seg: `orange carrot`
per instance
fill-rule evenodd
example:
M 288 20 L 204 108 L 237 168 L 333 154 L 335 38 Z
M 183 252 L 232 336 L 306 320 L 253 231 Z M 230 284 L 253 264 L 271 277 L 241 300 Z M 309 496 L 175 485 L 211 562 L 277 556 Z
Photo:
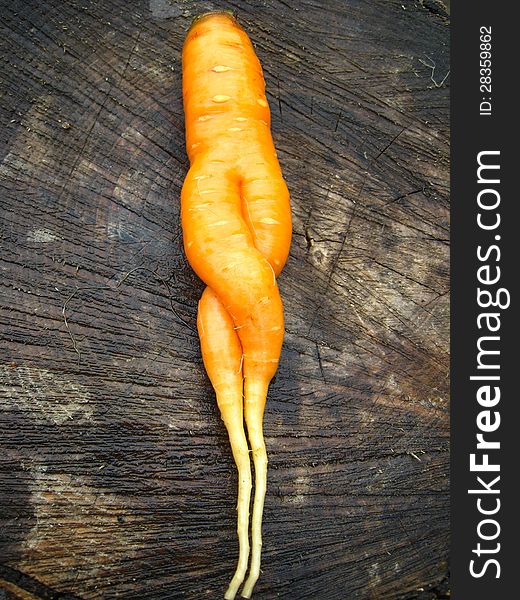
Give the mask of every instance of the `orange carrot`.
M 238 510 L 239 559 L 237 569 L 225 595 L 226 600 L 234 598 L 245 577 L 249 554 L 248 528 L 251 481 L 249 454 L 243 423 L 244 415 L 255 468 L 255 491 L 251 529 L 252 544 L 250 573 L 242 591 L 243 597 L 250 598 L 260 570 L 262 512 L 266 490 L 267 460 L 262 425 L 268 386 L 277 368 L 283 339 L 283 309 L 276 280 L 287 259 L 291 237 L 291 220 L 288 190 L 282 177 L 270 131 L 270 115 L 261 67 L 247 35 L 230 14 L 218 12 L 204 15 L 195 21 L 187 35 L 183 50 L 183 87 L 187 150 L 191 165 L 181 194 L 181 215 L 186 255 L 192 267 L 207 286 L 199 303 L 198 327 L 204 364 L 215 391 L 222 418 L 226 426 L 239 475 Z

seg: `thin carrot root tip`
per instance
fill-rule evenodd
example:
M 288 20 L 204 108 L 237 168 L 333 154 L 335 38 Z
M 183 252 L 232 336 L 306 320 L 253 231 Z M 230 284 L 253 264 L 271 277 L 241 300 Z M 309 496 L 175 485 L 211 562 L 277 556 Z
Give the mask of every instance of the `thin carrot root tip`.
M 247 569 L 249 554 L 248 524 L 249 518 L 249 509 L 251 489 L 251 475 L 250 470 L 249 459 L 246 455 L 247 466 L 244 473 L 240 473 L 243 469 L 244 465 L 239 466 L 239 488 L 237 507 L 237 519 L 238 521 L 237 530 L 239 542 L 239 559 L 235 573 L 224 596 L 226 600 L 233 600 L 239 588 L 243 583 Z
M 244 579 L 246 569 L 244 569 L 243 572 L 236 572 L 226 591 L 224 596 L 225 600 L 234 600 L 235 597 Z

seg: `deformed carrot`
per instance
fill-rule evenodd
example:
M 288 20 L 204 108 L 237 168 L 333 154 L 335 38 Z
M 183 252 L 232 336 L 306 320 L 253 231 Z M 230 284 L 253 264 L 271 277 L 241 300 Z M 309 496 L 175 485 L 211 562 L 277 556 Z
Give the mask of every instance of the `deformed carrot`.
M 262 425 L 268 387 L 278 365 L 284 332 L 283 309 L 276 280 L 287 259 L 291 237 L 291 220 L 288 191 L 280 170 L 270 131 L 270 116 L 262 70 L 248 36 L 230 14 L 218 12 L 204 15 L 196 20 L 188 33 L 183 50 L 183 87 L 187 150 L 191 165 L 181 194 L 181 214 L 185 252 L 192 267 L 207 286 L 199 303 L 198 327 L 204 364 L 215 391 L 222 418 L 226 426 L 239 475 L 238 510 L 239 559 L 236 572 L 225 595 L 226 599 L 233 599 L 245 577 L 249 554 L 248 528 L 251 481 L 249 454 L 243 423 L 244 416 L 255 469 L 255 491 L 251 529 L 251 557 L 250 572 L 241 593 L 249 599 L 260 572 L 262 514 L 266 491 L 267 461 Z

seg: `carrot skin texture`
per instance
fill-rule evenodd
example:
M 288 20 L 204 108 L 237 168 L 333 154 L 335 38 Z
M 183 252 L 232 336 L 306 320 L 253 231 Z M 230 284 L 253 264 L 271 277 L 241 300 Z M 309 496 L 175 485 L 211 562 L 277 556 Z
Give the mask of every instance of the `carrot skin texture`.
M 255 494 L 253 506 L 251 569 L 241 595 L 250 597 L 260 571 L 261 525 L 267 478 L 267 457 L 262 428 L 263 416 L 269 383 L 277 369 L 284 333 L 283 308 L 276 280 L 288 257 L 291 237 L 291 220 L 288 191 L 280 170 L 270 131 L 270 115 L 261 67 L 248 37 L 233 17 L 226 13 L 211 13 L 196 20 L 189 31 L 183 50 L 183 86 L 187 150 L 191 165 L 181 193 L 181 215 L 185 251 L 192 268 L 207 285 L 199 304 L 198 325 L 204 364 L 215 391 L 222 418 L 227 428 L 234 457 L 239 472 L 238 513 L 239 559 L 237 569 L 225 596 L 229 600 L 233 599 L 244 578 L 249 548 L 247 529 L 251 489 L 251 472 L 243 422 L 245 416 L 255 469 Z

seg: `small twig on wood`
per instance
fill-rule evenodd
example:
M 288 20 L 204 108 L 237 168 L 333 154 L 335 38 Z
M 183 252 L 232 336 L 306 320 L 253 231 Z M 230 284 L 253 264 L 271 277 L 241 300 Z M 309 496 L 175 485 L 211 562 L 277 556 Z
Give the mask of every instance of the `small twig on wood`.
M 84 287 L 77 287 L 69 296 L 65 301 L 62 307 L 62 313 L 65 325 L 70 338 L 72 342 L 74 351 L 78 354 L 78 365 L 79 367 L 81 356 L 81 352 L 77 344 L 75 336 L 74 336 L 70 327 L 66 312 L 67 305 L 76 295 L 79 291 L 85 291 L 101 289 L 109 289 L 109 286 L 86 286 Z
M 76 340 L 70 328 L 67 317 L 66 312 L 66 308 L 68 303 L 72 300 L 79 290 L 81 288 L 76 288 L 74 291 L 65 301 L 62 308 L 62 313 L 66 329 L 72 342 L 74 351 L 78 354 L 78 367 L 81 359 L 81 353 L 77 345 Z
M 71 330 L 66 311 L 69 303 L 80 291 L 84 291 L 96 289 L 113 289 L 113 287 L 106 285 L 102 285 L 100 286 L 93 286 L 77 287 L 66 299 L 62 307 L 62 314 L 67 331 L 72 343 L 74 350 L 78 356 L 78 367 L 81 359 L 81 351 L 80 351 L 75 337 Z M 193 327 L 182 318 L 175 309 L 173 305 L 173 296 L 168 282 L 160 275 L 156 272 L 143 266 L 132 269 L 124 274 L 122 278 L 117 282 L 116 287 L 120 287 L 123 282 L 133 273 L 140 270 L 143 270 L 151 274 L 165 286 L 168 292 L 168 298 L 171 310 L 178 320 L 182 322 L 182 323 L 193 331 Z
M 426 57 L 430 62 L 428 63 L 419 58 L 419 62 L 425 66 L 431 69 L 431 73 L 430 78 L 436 88 L 440 88 L 445 82 L 450 74 L 450 69 L 446 74 L 440 83 L 434 79 L 434 75 L 436 68 L 436 64 L 430 57 Z
M 165 286 L 168 292 L 168 298 L 170 305 L 171 310 L 176 317 L 178 319 L 185 325 L 193 331 L 193 327 L 182 318 L 178 313 L 174 307 L 173 302 L 173 297 L 170 286 L 166 280 L 160 275 L 155 271 L 141 266 L 136 268 L 129 270 L 115 286 L 118 287 L 133 273 L 139 270 L 143 270 L 151 274 Z

